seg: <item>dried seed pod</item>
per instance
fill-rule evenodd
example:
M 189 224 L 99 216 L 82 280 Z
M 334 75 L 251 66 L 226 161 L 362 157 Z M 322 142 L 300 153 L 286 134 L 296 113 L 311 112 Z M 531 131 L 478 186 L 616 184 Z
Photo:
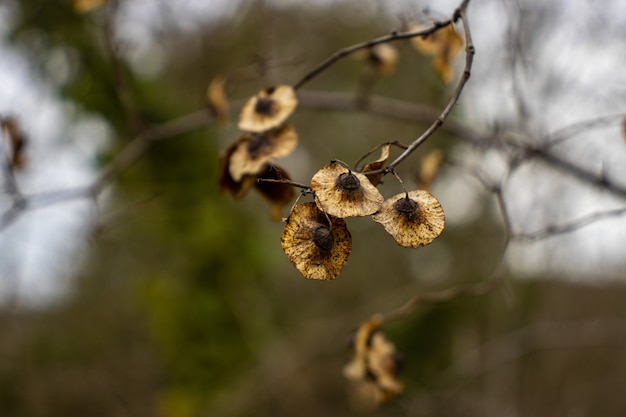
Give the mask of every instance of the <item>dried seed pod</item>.
M 320 280 L 331 280 L 337 277 L 341 271 L 351 251 L 351 237 L 344 220 L 330 216 L 319 210 L 315 203 L 310 202 L 296 205 L 286 221 L 285 227 L 281 237 L 281 246 L 289 259 L 305 278 Z
M 325 212 L 333 216 L 342 218 L 360 216 L 366 216 L 374 213 L 380 209 L 384 199 L 376 187 L 363 174 L 350 171 L 336 162 L 332 162 L 321 169 L 314 175 L 311 181 L 311 188 L 315 194 L 318 207 Z
M 220 125 L 225 125 L 228 121 L 230 110 L 224 87 L 226 82 L 225 78 L 221 76 L 217 76 L 211 80 L 207 89 L 206 98 L 207 98 L 207 102 L 211 111 L 215 116 Z
M 244 138 L 241 138 L 228 147 L 220 159 L 218 180 L 221 192 L 229 191 L 236 199 L 243 197 L 251 186 L 256 182 L 256 177 L 253 175 L 245 175 L 236 180 L 230 175 L 230 165 L 231 157 Z
M 399 54 L 396 48 L 387 43 L 381 43 L 369 48 L 367 59 L 370 64 L 382 75 L 388 75 L 394 72 L 399 58 Z
M 440 235 L 444 228 L 444 213 L 438 200 L 427 191 L 416 190 L 408 193 L 401 193 L 394 196 L 385 201 L 380 211 L 372 216 L 373 220 L 383 225 L 385 229 L 396 241 L 402 247 L 415 248 L 429 244 Z
M 291 114 L 295 109 L 297 105 L 297 100 L 295 92 L 291 86 L 285 85 L 275 87 L 271 87 L 264 89 L 248 100 L 242 109 L 240 114 L 238 126 L 241 130 L 252 132 L 262 132 L 278 126 L 284 122 Z
M 256 180 L 255 187 L 259 193 L 267 199 L 271 205 L 271 216 L 273 220 L 277 221 L 282 218 L 282 211 L 283 207 L 291 202 L 295 196 L 295 192 L 293 187 L 287 184 L 274 182 L 260 181 Z M 283 168 L 273 165 L 265 165 L 264 170 L 257 175 L 257 179 L 290 180 L 289 176 Z
M 401 392 L 403 388 L 397 377 L 400 363 L 399 359 L 400 355 L 393 344 L 387 340 L 380 330 L 381 316 L 375 316 L 361 324 L 356 333 L 352 360 L 344 368 L 344 376 L 348 379 L 361 384 L 360 390 L 361 398 L 357 399 L 368 405 L 369 403 L 380 404 L 387 401 Z
M 462 49 L 463 41 L 461 37 L 457 34 L 452 25 L 448 25 L 425 37 L 415 37 L 410 39 L 415 49 L 421 54 L 433 56 L 433 66 L 437 75 L 446 83 L 452 82 L 454 75 L 452 66 L 455 59 Z M 417 30 L 424 29 L 424 27 L 413 25 L 410 30 Z
M 8 147 L 7 151 L 11 169 L 16 171 L 24 168 L 26 159 L 25 152 L 28 142 L 28 140 L 17 119 L 11 116 L 9 116 L 0 118 L 0 126 L 8 139 Z
M 237 142 L 237 146 L 233 151 L 230 157 L 229 166 L 229 172 L 234 181 L 240 181 L 243 176 L 249 174 L 256 174 L 262 170 L 268 161 L 272 159 L 286 156 L 294 150 L 297 144 L 298 136 L 294 128 L 291 125 L 287 124 L 278 129 L 272 130 L 262 133 L 247 133 L 241 136 Z

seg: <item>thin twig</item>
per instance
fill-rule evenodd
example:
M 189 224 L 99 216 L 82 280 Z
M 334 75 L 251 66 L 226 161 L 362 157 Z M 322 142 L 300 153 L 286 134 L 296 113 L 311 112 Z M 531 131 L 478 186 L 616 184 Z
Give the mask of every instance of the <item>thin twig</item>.
M 432 135 L 444 122 L 456 104 L 466 84 L 470 77 L 475 51 L 467 18 L 466 11 L 469 0 L 465 0 L 455 12 L 454 17 L 454 21 L 461 19 L 463 23 L 466 45 L 465 49 L 466 57 L 464 70 L 457 86 L 443 111 L 425 132 L 412 143 L 409 146 L 406 150 L 387 166 L 387 170 L 394 168 L 404 160 Z
M 303 189 L 306 192 L 311 192 L 311 190 L 310 186 L 290 180 L 284 179 L 259 178 L 257 178 L 256 182 L 262 182 L 277 183 L 284 184 Z
M 546 143 L 545 148 L 552 147 L 572 138 L 581 133 L 591 129 L 595 129 L 601 127 L 607 127 L 621 123 L 626 115 L 624 114 L 615 114 L 578 122 L 559 129 L 548 135 L 544 140 Z
M 434 22 L 432 26 L 426 29 L 417 31 L 401 32 L 394 31 L 391 34 L 344 48 L 334 53 L 302 77 L 299 81 L 294 84 L 294 90 L 298 90 L 306 83 L 314 78 L 336 62 L 345 57 L 362 49 L 370 48 L 378 44 L 386 43 L 399 40 L 412 38 L 420 36 L 424 37 L 429 35 L 443 27 L 450 25 L 456 19 L 452 18 L 439 22 Z M 469 0 L 465 0 L 462 4 L 466 5 Z
M 617 209 L 593 213 L 560 225 L 550 225 L 543 229 L 529 233 L 516 233 L 511 236 L 512 240 L 523 242 L 533 242 L 558 235 L 568 233 L 579 229 L 590 224 L 594 223 L 599 220 L 608 218 L 617 217 L 626 213 L 626 207 Z

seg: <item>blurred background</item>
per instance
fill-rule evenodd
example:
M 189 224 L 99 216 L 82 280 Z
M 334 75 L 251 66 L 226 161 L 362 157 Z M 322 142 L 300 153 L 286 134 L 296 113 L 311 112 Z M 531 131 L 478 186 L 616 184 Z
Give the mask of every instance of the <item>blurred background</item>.
M 471 0 L 467 15 L 477 51 L 471 78 L 447 125 L 397 168 L 409 189 L 417 185 L 422 158 L 435 149 L 446 156 L 432 189 L 446 213 L 446 230 L 432 245 L 415 250 L 399 248 L 379 225 L 366 218 L 348 219 L 354 247 L 342 274 L 330 283 L 302 279 L 280 248 L 281 223 L 270 220 L 269 204 L 254 192 L 238 201 L 218 190 L 219 154 L 240 135 L 235 123 L 240 102 L 268 85 L 292 84 L 337 49 L 402 29 L 406 23 L 448 19 L 459 4 L 454 1 L 381 0 L 255 1 L 89 1 L 3 0 L 0 4 L 0 116 L 17 120 L 27 139 L 22 169 L 3 172 L 0 232 L 0 416 L 299 416 L 342 415 L 419 416 L 625 415 L 626 401 L 621 391 L 626 381 L 626 217 L 626 71 L 626 4 L 620 1 Z M 400 56 L 394 73 L 379 77 L 358 56 L 343 59 L 302 88 L 302 104 L 290 119 L 301 137 L 297 151 L 280 162 L 297 182 L 307 183 L 318 169 L 334 158 L 352 163 L 382 141 L 410 143 L 424 131 L 448 101 L 464 65 L 463 52 L 452 63 L 455 79 L 450 85 L 440 80 L 429 57 L 418 54 L 408 41 L 394 42 Z M 419 308 L 410 316 L 384 327 L 387 336 L 404 356 L 402 395 L 378 408 L 365 410 L 341 373 L 350 358 L 349 335 L 369 316 L 397 309 L 413 295 L 489 280 L 500 266 L 506 283 L 487 294 Z M 135 137 L 174 119 L 185 128 L 154 144 L 94 196 L 84 192 Z M 341 109 L 335 92 L 349 97 L 364 89 L 374 96 L 400 100 L 423 116 Z M 206 102 L 207 85 L 217 76 L 225 77 L 233 108 L 228 126 L 212 121 Z M 387 198 L 402 191 L 395 180 L 386 177 L 380 190 Z M 12 183 L 32 204 L 14 211 L 16 196 Z M 331 101 L 325 104 L 303 99 L 315 91 Z

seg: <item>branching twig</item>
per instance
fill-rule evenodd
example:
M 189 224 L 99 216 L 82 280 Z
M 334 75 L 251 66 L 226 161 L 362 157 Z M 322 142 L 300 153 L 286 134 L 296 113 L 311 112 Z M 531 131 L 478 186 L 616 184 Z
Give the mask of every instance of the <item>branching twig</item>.
M 550 225 L 543 229 L 529 233 L 514 233 L 511 238 L 515 241 L 528 242 L 532 242 L 571 232 L 593 223 L 599 220 L 613 217 L 617 217 L 626 213 L 626 207 L 617 209 L 593 213 L 560 225 Z
M 293 88 L 297 90 L 321 73 L 337 61 L 360 50 L 370 48 L 378 44 L 386 43 L 398 40 L 413 38 L 420 36 L 424 37 L 433 33 L 439 29 L 453 23 L 456 19 L 456 12 L 455 17 L 450 19 L 439 22 L 434 22 L 430 28 L 417 31 L 401 32 L 392 32 L 391 34 L 344 48 L 336 52 L 306 74 L 297 82 L 295 83 Z M 465 0 L 461 7 L 465 7 L 469 0 Z

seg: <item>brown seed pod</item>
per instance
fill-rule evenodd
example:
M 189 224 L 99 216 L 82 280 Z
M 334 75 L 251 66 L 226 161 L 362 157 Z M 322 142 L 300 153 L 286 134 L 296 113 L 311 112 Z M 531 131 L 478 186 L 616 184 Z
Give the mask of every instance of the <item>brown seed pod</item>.
M 255 183 L 256 177 L 252 175 L 245 175 L 237 180 L 232 177 L 230 173 L 230 166 L 231 156 L 243 140 L 243 138 L 241 138 L 228 147 L 220 159 L 218 180 L 221 192 L 229 191 L 236 199 L 243 197 L 251 186 Z
M 311 189 L 315 192 L 317 205 L 321 210 L 333 216 L 341 218 L 370 215 L 379 210 L 384 200 L 377 188 L 363 174 L 351 171 L 335 162 L 331 162 L 316 173 L 311 180 Z
M 225 91 L 225 87 L 226 79 L 220 75 L 211 80 L 207 89 L 206 97 L 209 108 L 216 118 L 219 124 L 223 125 L 227 124 L 230 111 L 229 103 L 228 102 Z
M 394 73 L 399 57 L 399 53 L 395 47 L 387 43 L 381 43 L 369 48 L 367 59 L 374 69 L 382 75 L 388 75 Z
M 415 37 L 410 39 L 415 49 L 421 54 L 433 56 L 433 66 L 436 73 L 443 82 L 448 83 L 454 79 L 453 64 L 455 59 L 460 52 L 463 46 L 463 40 L 457 33 L 452 25 L 448 25 L 425 37 Z M 417 25 L 413 25 L 410 30 L 418 30 L 426 28 Z
M 243 135 L 238 139 L 237 144 L 230 157 L 229 166 L 229 172 L 234 181 L 240 181 L 243 176 L 249 174 L 256 174 L 262 170 L 267 162 L 274 158 L 278 158 L 286 156 L 294 150 L 297 144 L 298 136 L 293 126 L 286 124 L 280 128 L 261 133 L 247 133 Z
M 295 195 L 294 188 L 290 185 L 282 183 L 262 181 L 256 181 L 255 187 L 259 193 L 269 201 L 271 205 L 271 216 L 273 220 L 277 221 L 282 218 L 282 211 L 283 207 L 291 202 Z M 256 176 L 260 179 L 290 180 L 289 176 L 283 168 L 273 165 L 268 165 Z
M 394 196 L 385 201 L 380 211 L 372 216 L 373 220 L 383 225 L 385 229 L 396 241 L 399 245 L 404 247 L 415 248 L 429 244 L 440 235 L 444 228 L 444 213 L 438 200 L 427 191 L 416 190 L 408 193 L 401 193 Z
M 380 330 L 381 317 L 377 315 L 360 325 L 356 333 L 352 360 L 344 368 L 344 376 L 348 379 L 361 384 L 363 389 L 359 390 L 363 397 L 359 400 L 368 403 L 382 404 L 401 392 L 403 388 L 397 377 L 399 369 L 399 355 L 393 343 L 389 342 Z
M 288 258 L 305 278 L 320 280 L 332 280 L 338 276 L 347 260 L 351 250 L 351 236 L 343 219 L 335 218 L 324 213 L 318 209 L 315 203 L 310 202 L 296 205 L 286 221 L 285 227 L 281 237 L 281 245 Z
M 284 122 L 291 114 L 295 109 L 297 105 L 297 100 L 295 92 L 291 86 L 285 85 L 267 88 L 261 91 L 247 101 L 241 111 L 239 119 L 238 127 L 242 130 L 250 132 L 262 132 L 278 126 Z

